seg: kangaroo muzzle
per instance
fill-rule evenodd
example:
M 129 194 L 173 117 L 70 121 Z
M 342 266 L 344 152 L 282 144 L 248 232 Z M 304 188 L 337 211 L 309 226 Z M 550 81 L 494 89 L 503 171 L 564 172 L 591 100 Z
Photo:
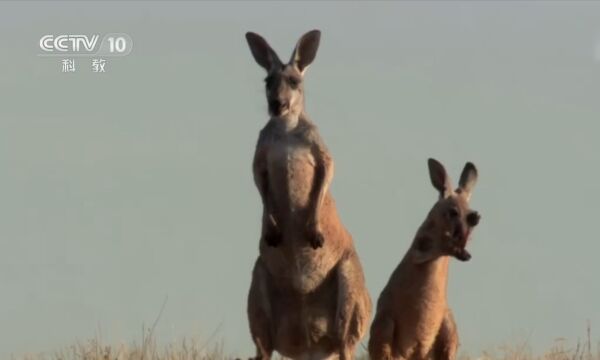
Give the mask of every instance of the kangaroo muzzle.
M 467 261 L 471 259 L 471 254 L 466 250 L 466 246 L 470 235 L 470 227 L 466 227 L 461 224 L 457 224 L 451 234 L 450 245 L 450 255 L 456 258 L 461 261 Z
M 453 252 L 453 256 L 457 259 L 461 261 L 465 262 L 471 259 L 471 254 L 464 248 L 456 247 Z
M 289 102 L 287 101 L 281 101 L 278 99 L 272 99 L 268 101 L 269 110 L 273 115 L 278 116 L 285 112 L 285 111 L 289 110 Z

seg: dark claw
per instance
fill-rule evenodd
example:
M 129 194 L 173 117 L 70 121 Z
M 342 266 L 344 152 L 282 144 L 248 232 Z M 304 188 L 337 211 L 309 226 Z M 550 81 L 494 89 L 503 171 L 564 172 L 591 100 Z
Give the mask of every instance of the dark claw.
M 267 231 L 264 235 L 264 240 L 268 246 L 272 247 L 276 247 L 281 244 L 282 240 L 282 237 L 280 233 L 276 231 L 272 230 L 271 231 Z
M 322 247 L 324 243 L 324 238 L 321 232 L 319 231 L 313 231 L 309 236 L 309 241 L 311 245 L 315 250 Z
M 263 239 L 268 246 L 272 247 L 276 247 L 281 244 L 282 240 L 282 234 L 273 215 L 269 214 L 266 218 L 263 218 Z

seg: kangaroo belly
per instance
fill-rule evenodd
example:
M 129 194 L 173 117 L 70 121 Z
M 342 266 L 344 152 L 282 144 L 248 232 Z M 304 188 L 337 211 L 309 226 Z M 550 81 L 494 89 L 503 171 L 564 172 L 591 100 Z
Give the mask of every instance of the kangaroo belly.
M 279 211 L 285 214 L 295 213 L 306 208 L 309 203 L 310 196 L 313 186 L 315 171 L 315 160 L 308 147 L 293 143 L 279 146 L 271 151 L 268 158 L 268 170 L 270 183 L 269 185 L 276 205 Z
M 436 309 L 431 309 L 434 311 L 429 311 L 421 309 L 413 309 L 405 309 L 405 314 L 396 320 L 396 325 L 397 329 L 396 334 L 397 350 L 402 354 L 408 358 L 415 358 L 420 359 L 425 357 L 431 350 L 438 334 L 444 316 Z
M 287 357 L 295 359 L 325 359 L 332 355 L 337 350 L 334 344 L 333 321 L 328 318 L 329 314 L 318 315 L 310 314 L 310 310 L 306 311 L 296 308 L 280 317 L 281 323 L 275 336 L 275 347 L 278 352 Z M 299 313 L 292 319 L 286 319 L 286 316 L 295 312 Z
M 335 209 L 335 204 L 331 196 L 326 196 L 321 213 L 321 225 L 325 240 L 322 248 L 314 250 L 307 240 L 305 229 L 306 219 L 302 213 L 296 214 L 290 214 L 292 221 L 284 221 L 282 245 L 275 247 L 268 246 L 264 241 L 260 245 L 260 255 L 269 271 L 282 286 L 290 286 L 298 292 L 304 294 L 310 293 L 315 289 L 320 286 L 336 265 L 348 247 L 352 247 L 352 239 L 342 225 Z
M 325 359 L 332 355 L 337 349 L 334 340 L 335 333 L 334 324 L 336 309 L 336 287 L 335 279 L 331 278 L 307 297 L 293 292 L 285 297 L 285 301 L 277 302 L 275 309 L 274 319 L 279 322 L 276 327 L 275 344 L 276 350 L 285 356 L 295 359 Z
M 287 237 L 283 240 L 289 242 L 285 249 L 281 247 L 274 248 L 269 246 L 261 245 L 261 255 L 269 271 L 282 286 L 290 286 L 299 293 L 304 294 L 308 294 L 321 285 L 339 259 L 339 253 L 335 250 L 329 251 L 321 249 L 316 251 L 306 244 L 305 238 L 291 239 Z M 326 242 L 325 246 L 329 246 Z

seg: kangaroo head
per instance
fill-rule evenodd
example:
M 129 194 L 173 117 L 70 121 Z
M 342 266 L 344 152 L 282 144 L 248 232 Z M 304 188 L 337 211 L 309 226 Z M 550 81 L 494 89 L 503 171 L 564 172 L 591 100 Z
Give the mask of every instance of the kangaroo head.
M 267 75 L 265 79 L 266 93 L 270 115 L 276 117 L 298 116 L 303 111 L 304 103 L 304 95 L 303 82 L 305 71 L 315 58 L 320 40 L 320 30 L 312 30 L 303 35 L 299 40 L 293 52 L 290 60 L 287 64 L 283 64 L 277 55 L 264 38 L 253 32 L 246 33 L 246 38 L 253 56 L 257 63 L 267 71 Z
M 429 159 L 428 164 L 431 181 L 434 187 L 439 193 L 439 198 L 432 208 L 414 243 L 416 254 L 415 260 L 419 263 L 431 260 L 440 256 L 450 255 L 462 261 L 470 260 L 471 256 L 465 248 L 473 228 L 479 223 L 480 215 L 469 207 L 470 198 L 478 176 L 476 167 L 472 163 L 467 162 L 460 177 L 458 188 L 454 189 L 443 165 L 434 159 Z

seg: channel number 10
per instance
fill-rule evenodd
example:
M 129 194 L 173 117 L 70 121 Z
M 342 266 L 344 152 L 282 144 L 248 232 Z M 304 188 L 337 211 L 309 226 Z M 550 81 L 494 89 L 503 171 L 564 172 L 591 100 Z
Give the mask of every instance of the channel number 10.
M 116 37 L 110 36 L 107 39 L 109 47 L 109 52 L 112 53 L 123 53 L 127 51 L 128 46 L 126 38 L 121 36 Z

